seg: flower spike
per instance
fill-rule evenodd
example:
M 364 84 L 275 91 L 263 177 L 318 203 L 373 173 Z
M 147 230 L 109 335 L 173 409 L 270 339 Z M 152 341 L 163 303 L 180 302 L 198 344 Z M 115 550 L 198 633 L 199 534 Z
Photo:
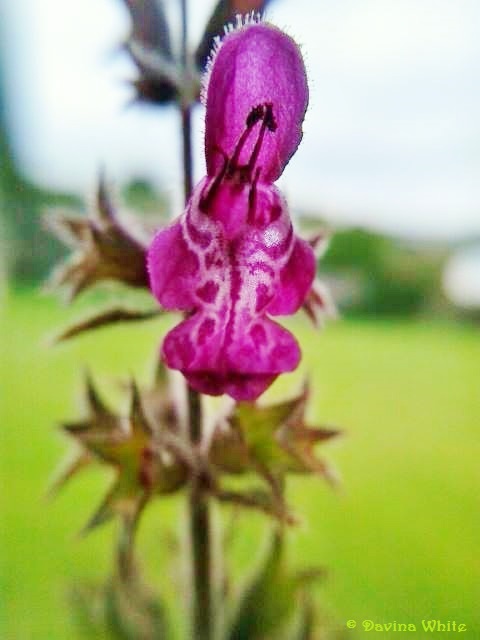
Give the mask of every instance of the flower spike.
M 210 395 L 228 394 L 237 400 L 254 400 L 282 373 L 297 368 L 301 350 L 292 335 L 267 316 L 293 314 L 301 307 L 310 289 L 316 270 L 314 253 L 309 244 L 295 236 L 285 200 L 273 183 L 280 175 L 301 140 L 301 128 L 308 100 L 305 70 L 299 49 L 292 39 L 271 25 L 249 18 L 227 33 L 212 61 L 205 93 L 206 103 L 205 148 L 207 175 L 196 187 L 184 213 L 177 222 L 157 234 L 148 252 L 148 267 L 151 290 L 165 309 L 186 311 L 189 316 L 166 336 L 162 351 L 164 361 L 171 368 L 180 370 L 194 389 Z

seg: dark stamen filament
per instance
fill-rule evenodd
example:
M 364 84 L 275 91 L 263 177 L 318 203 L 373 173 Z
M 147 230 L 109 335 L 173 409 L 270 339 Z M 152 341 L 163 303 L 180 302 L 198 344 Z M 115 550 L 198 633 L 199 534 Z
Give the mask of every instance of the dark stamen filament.
M 259 105 L 251 110 L 246 120 L 246 127 L 238 141 L 233 154 L 229 163 L 229 168 L 228 173 L 231 177 L 237 169 L 240 154 L 255 124 L 264 118 L 264 105 Z
M 225 176 L 227 169 L 229 165 L 229 159 L 220 148 L 219 150 L 223 156 L 223 163 L 222 167 L 220 171 L 215 177 L 206 195 L 202 194 L 200 198 L 199 205 L 200 209 L 204 211 L 208 210 L 209 206 L 213 200 L 218 189 Z
M 252 179 L 252 173 L 255 168 L 263 143 L 266 130 L 275 132 L 277 127 L 271 102 L 253 107 L 246 119 L 246 126 L 237 143 L 230 159 L 221 149 L 217 149 L 223 156 L 224 161 L 221 169 L 213 181 L 207 194 L 201 197 L 199 205 L 202 210 L 206 211 L 211 203 L 221 183 L 225 177 L 232 178 L 238 173 L 242 182 L 250 182 L 252 186 L 249 193 L 249 217 L 254 213 L 256 194 L 256 184 L 259 178 L 260 168 L 256 169 Z M 246 165 L 239 165 L 240 155 L 256 123 L 262 121 L 250 159 Z
M 248 200 L 248 217 L 247 219 L 249 223 L 254 223 L 254 216 L 256 208 L 257 192 L 257 184 L 259 177 L 261 168 L 259 166 L 255 171 L 255 173 L 249 193 Z
M 271 105 L 266 105 L 266 108 L 259 134 L 251 156 L 247 166 L 247 171 L 249 176 L 251 176 L 251 173 L 257 161 L 263 142 L 266 130 L 268 126 L 269 119 L 267 119 L 267 115 L 270 111 L 271 114 Z

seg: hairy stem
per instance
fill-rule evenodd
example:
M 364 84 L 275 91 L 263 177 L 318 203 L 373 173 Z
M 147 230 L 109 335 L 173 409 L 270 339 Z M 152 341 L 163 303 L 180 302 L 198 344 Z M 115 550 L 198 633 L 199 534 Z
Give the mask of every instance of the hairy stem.
M 194 480 L 191 487 L 188 506 L 189 510 L 189 523 L 192 589 L 192 610 L 191 633 L 192 640 L 212 640 L 214 635 L 214 623 L 212 593 L 212 548 L 209 500 L 203 491 L 199 481 Z M 193 186 L 193 172 L 191 126 L 191 105 L 183 99 L 180 106 L 181 112 L 182 144 L 183 154 L 183 175 L 185 204 L 190 197 Z M 188 437 L 193 445 L 200 446 L 202 441 L 202 407 L 199 393 L 188 387 Z M 187 27 L 187 0 L 181 0 L 182 26 L 182 49 L 181 60 L 186 78 L 188 72 Z

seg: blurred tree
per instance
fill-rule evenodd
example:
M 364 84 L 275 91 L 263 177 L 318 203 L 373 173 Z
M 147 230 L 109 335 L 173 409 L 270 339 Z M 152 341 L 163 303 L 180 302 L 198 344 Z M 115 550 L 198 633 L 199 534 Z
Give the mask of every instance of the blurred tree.
M 43 209 L 48 206 L 62 204 L 72 205 L 76 203 L 75 199 L 68 195 L 54 193 L 37 188 L 21 175 L 16 165 L 9 137 L 8 125 L 13 115 L 7 113 L 8 105 L 5 89 L 4 45 L 6 39 L 2 38 L 0 42 L 0 263 L 12 278 L 35 282 L 46 275 L 53 261 L 58 258 L 62 249 L 59 243 L 43 230 L 40 222 Z
M 403 242 L 397 239 L 362 229 L 356 228 L 336 231 L 322 264 L 323 270 L 339 281 L 339 306 L 346 314 L 408 315 L 439 310 L 446 307 L 446 302 L 441 292 L 441 279 L 443 267 L 450 248 Z M 354 296 L 350 295 L 351 290 L 355 292 Z M 349 281 L 355 285 L 348 286 Z

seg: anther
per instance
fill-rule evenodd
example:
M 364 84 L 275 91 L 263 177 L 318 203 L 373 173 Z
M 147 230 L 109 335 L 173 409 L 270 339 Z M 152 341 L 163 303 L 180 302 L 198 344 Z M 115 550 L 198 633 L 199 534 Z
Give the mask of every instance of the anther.
M 252 109 L 246 119 L 246 124 L 247 128 L 251 128 L 256 123 L 264 118 L 265 109 L 264 105 L 258 105 Z
M 265 104 L 265 109 L 264 122 L 266 126 L 271 132 L 275 132 L 277 128 L 277 124 L 273 114 L 273 107 L 271 103 Z
M 240 136 L 230 159 L 222 149 L 216 148 L 223 156 L 223 165 L 211 184 L 206 194 L 202 193 L 199 204 L 202 211 L 207 211 L 215 196 L 224 178 L 231 179 L 235 176 L 240 183 L 251 183 L 252 187 L 249 193 L 249 216 L 253 214 L 255 208 L 256 192 L 256 183 L 259 179 L 260 169 L 255 167 L 263 142 L 266 130 L 276 132 L 277 124 L 273 112 L 273 107 L 271 103 L 257 105 L 252 108 L 247 117 L 245 123 L 246 127 Z M 240 155 L 254 127 L 257 122 L 262 123 L 259 129 L 257 139 L 255 143 L 249 160 L 246 165 L 239 165 Z M 251 176 L 255 168 L 255 173 L 253 177 Z

